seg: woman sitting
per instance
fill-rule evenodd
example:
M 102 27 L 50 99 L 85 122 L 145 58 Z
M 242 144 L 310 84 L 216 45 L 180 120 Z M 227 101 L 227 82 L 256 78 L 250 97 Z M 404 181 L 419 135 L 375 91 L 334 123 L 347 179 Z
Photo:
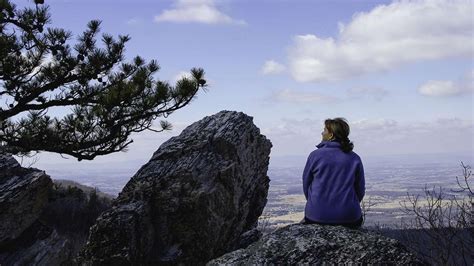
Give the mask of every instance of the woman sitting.
M 351 228 L 358 228 L 362 225 L 363 219 L 360 203 L 364 197 L 365 191 L 365 181 L 363 165 L 361 159 L 356 153 L 352 151 L 354 145 L 350 141 L 348 137 L 350 130 L 348 123 L 343 118 L 325 119 L 325 126 L 322 135 L 322 141 L 315 147 L 319 148 L 311 152 L 307 160 L 303 173 L 303 190 L 307 201 L 305 208 L 305 217 L 300 223 L 307 224 L 315 223 L 329 225 L 342 225 Z

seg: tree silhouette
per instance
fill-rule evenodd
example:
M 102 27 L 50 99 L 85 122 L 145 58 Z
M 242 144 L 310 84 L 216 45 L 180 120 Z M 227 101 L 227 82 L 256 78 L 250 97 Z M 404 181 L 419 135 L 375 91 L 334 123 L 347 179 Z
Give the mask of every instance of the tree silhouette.
M 401 237 L 404 243 L 408 243 L 407 247 L 417 253 L 426 260 L 438 265 L 472 265 L 472 260 L 471 256 L 474 243 L 474 197 L 472 181 L 472 171 L 470 166 L 465 164 L 461 161 L 463 176 L 461 179 L 456 175 L 456 179 L 459 189 L 451 189 L 451 192 L 459 193 L 457 197 L 444 192 L 441 186 L 438 192 L 435 187 L 431 190 L 427 189 L 426 184 L 424 190 L 425 195 L 420 199 L 420 195 L 410 195 L 407 191 L 407 198 L 400 203 L 403 212 L 414 218 L 405 223 L 402 219 L 401 228 L 405 229 L 402 233 Z M 415 234 L 413 229 L 417 230 L 421 233 Z
M 160 120 L 161 130 L 152 129 L 152 122 L 159 117 L 165 118 L 173 112 L 187 105 L 195 98 L 199 89 L 205 89 L 206 85 L 203 68 L 192 68 L 190 77 L 181 79 L 171 86 L 168 82 L 157 80 L 152 76 L 160 69 L 158 64 L 154 59 L 147 63 L 138 55 L 130 63 L 124 62 L 124 53 L 125 43 L 131 39 L 128 35 L 119 35 L 118 39 L 108 34 L 102 34 L 101 38 L 102 46 L 96 45 L 101 22 L 97 20 L 90 21 L 76 43 L 71 42 L 72 33 L 60 28 L 44 28 L 50 21 L 48 6 L 43 5 L 43 1 L 35 1 L 35 7 L 19 9 L 8 0 L 0 0 L 0 151 L 22 156 L 35 151 L 46 151 L 70 155 L 80 160 L 84 159 L 91 160 L 97 156 L 124 150 L 133 141 L 129 137 L 131 133 L 149 130 L 160 132 L 171 128 L 170 123 L 165 120 Z M 62 108 L 69 107 L 70 112 L 61 118 L 47 116 L 49 108 Z

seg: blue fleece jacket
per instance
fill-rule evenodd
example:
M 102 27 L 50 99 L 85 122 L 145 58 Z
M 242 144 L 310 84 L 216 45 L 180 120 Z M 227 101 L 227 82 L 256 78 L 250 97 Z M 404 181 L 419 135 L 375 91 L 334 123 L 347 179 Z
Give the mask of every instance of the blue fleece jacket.
M 317 149 L 310 153 L 303 174 L 303 190 L 307 201 L 305 208 L 305 216 L 311 220 L 319 222 L 334 223 L 348 223 L 357 221 L 361 215 L 360 203 L 365 195 L 365 181 L 363 165 L 360 157 L 354 152 L 344 153 L 340 148 L 340 143 L 336 141 L 323 141 L 317 145 Z

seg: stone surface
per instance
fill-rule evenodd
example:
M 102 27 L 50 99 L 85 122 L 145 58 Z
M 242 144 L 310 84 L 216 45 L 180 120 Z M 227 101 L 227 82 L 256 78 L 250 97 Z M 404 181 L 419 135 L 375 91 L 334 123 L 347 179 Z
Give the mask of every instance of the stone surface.
M 74 259 L 85 244 L 89 228 L 101 212 L 111 206 L 109 199 L 97 195 L 91 200 L 93 193 L 85 193 L 79 188 L 54 185 L 49 176 L 43 171 L 32 168 L 22 168 L 12 155 L 0 154 L 0 265 L 70 265 L 74 263 Z M 81 188 L 88 188 L 81 185 Z
M 8 154 L 0 153 L 0 175 L 2 178 L 3 179 L 7 174 L 10 171 L 19 169 L 21 167 L 20 165 L 12 155 Z
M 238 247 L 237 248 L 239 249 L 248 247 L 249 245 L 257 241 L 263 236 L 262 232 L 257 229 L 258 228 L 254 228 L 242 234 L 240 238 Z
M 351 229 L 341 226 L 309 224 L 293 224 L 278 229 L 271 233 L 266 235 L 246 248 L 237 250 L 210 261 L 205 265 L 322 265 L 326 264 L 331 265 L 349 264 L 364 265 L 429 265 L 419 259 L 396 240 L 378 234 L 365 229 Z
M 66 262 L 70 265 L 74 257 L 73 252 L 74 248 L 71 239 L 63 235 L 59 235 L 57 231 L 44 225 L 38 221 L 35 221 L 32 225 L 23 232 L 19 237 L 12 241 L 10 241 L 8 245 L 3 248 L 3 252 L 0 252 L 0 265 L 62 265 Z
M 39 216 L 48 199 L 48 193 L 52 186 L 52 182 L 49 176 L 43 171 L 33 168 L 22 168 L 14 158 L 10 155 L 4 154 L 0 154 L 0 247 L 10 240 L 17 238 L 25 229 L 32 225 Z
M 250 231 L 255 227 L 266 203 L 269 183 L 267 174 L 271 144 L 253 123 L 253 118 L 240 112 L 222 111 L 192 124 L 179 135 L 164 142 L 153 155 L 150 161 L 139 169 L 119 195 L 112 209 L 102 214 L 92 228 L 88 242 L 79 259 L 84 265 L 115 264 L 203 264 L 211 259 L 236 249 L 247 239 L 249 234 L 242 236 L 245 232 Z

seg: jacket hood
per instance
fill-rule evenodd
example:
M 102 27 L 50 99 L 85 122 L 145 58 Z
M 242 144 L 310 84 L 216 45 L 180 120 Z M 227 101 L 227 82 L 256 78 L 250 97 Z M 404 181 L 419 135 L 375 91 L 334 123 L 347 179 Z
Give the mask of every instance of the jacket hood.
M 342 145 L 339 142 L 335 141 L 322 141 L 317 145 L 315 146 L 318 148 L 326 147 L 331 148 L 338 148 Z

